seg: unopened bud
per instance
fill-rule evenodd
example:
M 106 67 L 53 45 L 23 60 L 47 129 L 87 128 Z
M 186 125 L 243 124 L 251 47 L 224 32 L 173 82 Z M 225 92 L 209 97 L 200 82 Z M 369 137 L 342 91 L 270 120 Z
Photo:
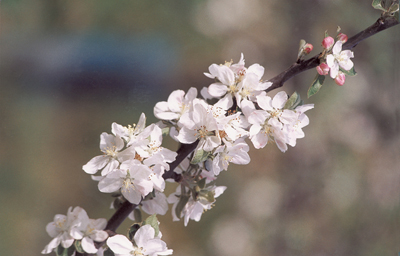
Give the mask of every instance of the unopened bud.
M 339 41 L 342 41 L 343 43 L 347 42 L 348 38 L 346 34 L 340 33 L 339 33 L 337 37 Z
M 313 45 L 308 43 L 304 46 L 303 52 L 304 51 L 305 54 L 309 54 L 313 49 Z
M 345 74 L 340 72 L 336 77 L 335 79 L 335 83 L 340 86 L 342 86 L 345 82 Z
M 328 36 L 329 37 L 325 37 L 322 42 L 322 46 L 326 49 L 330 49 L 334 43 L 334 39 L 332 37 Z
M 326 63 L 322 63 L 316 68 L 318 73 L 318 74 L 322 75 L 326 75 L 328 74 L 330 69 L 328 65 Z

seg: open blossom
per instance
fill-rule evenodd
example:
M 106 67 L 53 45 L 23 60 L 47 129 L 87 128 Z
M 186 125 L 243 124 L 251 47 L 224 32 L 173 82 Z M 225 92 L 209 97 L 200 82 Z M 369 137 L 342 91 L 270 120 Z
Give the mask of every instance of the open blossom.
M 213 193 L 214 200 L 210 202 L 205 197 L 199 196 L 197 200 L 194 200 L 192 196 L 189 199 L 182 211 L 181 216 L 177 216 L 175 210 L 178 204 L 181 193 L 181 188 L 182 187 L 178 186 L 175 193 L 171 194 L 168 198 L 169 203 L 173 204 L 172 210 L 173 220 L 178 222 L 180 218 L 184 218 L 184 224 L 186 227 L 190 219 L 197 221 L 200 221 L 202 214 L 207 210 L 211 209 L 214 202 L 215 202 L 215 198 L 219 197 L 227 188 L 224 186 L 215 186 L 207 187 L 205 191 L 201 191 L 205 194 L 209 193 L 209 192 Z
M 209 73 L 203 73 L 208 77 L 214 79 L 214 78 L 218 79 L 218 82 L 211 84 L 208 88 L 208 93 L 205 94 L 207 99 L 210 96 L 220 99 L 215 105 L 224 109 L 229 109 L 233 104 L 233 98 L 235 96 L 239 107 L 242 99 L 246 99 L 253 98 L 269 87 L 273 83 L 267 82 L 261 82 L 261 79 L 264 73 L 264 68 L 258 64 L 254 64 L 247 68 L 244 67 L 244 59 L 242 53 L 240 61 L 236 64 L 232 64 L 232 62 L 227 62 L 223 65 L 212 64 L 209 68 Z
M 80 207 L 75 207 L 73 210 L 71 206 L 68 210 L 67 215 L 58 214 L 54 217 L 54 221 L 50 223 L 46 226 L 46 230 L 53 239 L 45 248 L 42 252 L 42 254 L 47 254 L 53 251 L 61 244 L 62 247 L 67 248 L 71 247 L 75 240 L 81 240 L 81 244 L 84 251 L 88 253 L 97 253 L 97 250 L 94 246 L 94 241 L 101 242 L 108 238 L 108 234 L 103 230 L 108 222 L 104 219 L 99 219 L 95 220 L 89 218 L 85 210 Z
M 136 232 L 134 238 L 135 245 L 125 236 L 121 235 L 117 235 L 110 237 L 107 241 L 107 245 L 116 255 L 121 256 L 145 256 L 170 255 L 173 253 L 173 249 L 168 249 L 166 243 L 161 240 L 161 231 L 158 236 L 155 236 L 155 229 L 148 224 L 139 228 Z
M 89 174 L 95 174 L 97 171 L 102 169 L 101 175 L 104 176 L 111 172 L 117 168 L 121 162 L 125 160 L 131 156 L 134 157 L 134 152 L 132 152 L 133 148 L 128 148 L 123 151 L 124 145 L 124 141 L 119 135 L 115 136 L 112 134 L 108 134 L 103 132 L 100 137 L 100 149 L 104 154 L 99 156 L 93 157 L 88 163 L 83 166 L 84 171 Z
M 177 137 L 176 137 L 181 143 L 188 144 L 192 143 L 199 139 L 199 144 L 197 148 L 200 148 L 206 151 L 210 151 L 221 144 L 221 140 L 218 133 L 218 127 L 217 122 L 212 113 L 208 112 L 204 106 L 200 103 L 198 103 L 193 105 L 193 111 L 187 113 L 182 116 L 180 120 L 180 123 L 182 126 Z
M 191 109 L 192 102 L 197 96 L 197 89 L 193 87 L 188 90 L 187 94 L 182 90 L 177 90 L 172 92 L 166 101 L 159 102 L 155 105 L 154 110 L 154 114 L 158 119 L 165 120 L 179 120 L 180 117 Z
M 349 70 L 353 67 L 354 63 L 349 59 L 354 57 L 353 51 L 347 50 L 342 51 L 342 47 L 343 43 L 342 41 L 337 41 L 333 47 L 332 50 L 332 54 L 327 55 L 326 60 L 326 62 L 330 69 L 330 74 L 331 78 L 335 79 L 337 76 L 339 72 L 340 67 L 344 69 L 345 70 Z
M 126 144 L 127 147 L 133 144 L 135 141 L 138 135 L 144 130 L 145 126 L 146 118 L 144 113 L 142 113 L 139 120 L 137 124 L 133 124 L 133 126 L 129 125 L 127 126 L 129 127 L 125 127 L 114 122 L 112 125 L 112 133 L 116 136 L 118 136 L 126 141 L 127 145 Z
M 133 204 L 139 204 L 143 197 L 150 193 L 154 188 L 153 182 L 151 181 L 150 176 L 153 173 L 149 167 L 142 164 L 137 160 L 128 162 L 121 165 L 121 169 L 117 169 L 107 175 L 99 181 L 98 187 L 101 192 L 107 193 L 111 193 L 116 192 L 120 190 L 122 194 L 127 200 Z

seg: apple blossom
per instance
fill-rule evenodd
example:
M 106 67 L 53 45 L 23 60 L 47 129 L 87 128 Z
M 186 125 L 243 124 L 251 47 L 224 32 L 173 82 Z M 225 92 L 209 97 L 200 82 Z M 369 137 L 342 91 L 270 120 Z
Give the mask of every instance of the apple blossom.
M 343 42 L 341 41 L 337 41 L 333 47 L 332 52 L 332 54 L 327 55 L 326 60 L 326 62 L 330 69 L 330 74 L 331 78 L 335 79 L 339 73 L 339 69 L 340 67 L 344 69 L 345 70 L 349 70 L 353 67 L 354 63 L 349 59 L 354 57 L 353 51 L 347 50 L 342 51 L 342 46 Z
M 330 49 L 333 45 L 334 43 L 334 39 L 332 37 L 328 36 L 324 38 L 322 42 L 322 46 L 326 49 Z
M 326 63 L 322 63 L 316 68 L 318 73 L 318 74 L 322 75 L 326 75 L 328 74 L 330 69 L 328 65 Z
M 341 72 L 339 72 L 335 79 L 334 79 L 336 84 L 342 86 L 345 82 L 345 74 Z

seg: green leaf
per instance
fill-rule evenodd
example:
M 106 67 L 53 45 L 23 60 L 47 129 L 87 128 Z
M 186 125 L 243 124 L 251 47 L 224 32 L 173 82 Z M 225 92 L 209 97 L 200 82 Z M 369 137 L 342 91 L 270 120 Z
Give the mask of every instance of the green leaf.
M 200 150 L 196 150 L 191 161 L 191 164 L 195 165 L 206 160 L 210 153 L 210 152 L 205 151 L 201 149 Z
M 76 251 L 80 253 L 84 253 L 85 252 L 82 247 L 81 240 L 75 240 L 74 244 Z
M 294 109 L 298 106 L 302 104 L 302 101 L 299 94 L 296 92 L 294 92 L 289 98 L 285 104 L 284 109 L 294 110 L 292 109 Z
M 75 247 L 76 246 L 72 245 L 68 248 L 65 248 L 61 246 L 63 245 L 59 245 L 56 250 L 56 255 L 59 256 L 71 256 L 75 251 Z
M 357 74 L 354 68 L 354 66 L 349 70 L 345 70 L 341 68 L 340 69 L 345 75 L 350 76 L 355 76 Z
M 204 179 L 199 180 L 197 183 L 200 189 L 204 189 L 206 185 L 206 178 L 202 178 Z
M 137 208 L 135 208 L 133 212 L 135 221 L 139 223 L 140 222 L 142 222 L 142 216 L 141 211 Z
M 399 11 L 395 13 L 394 12 L 394 16 L 397 21 L 400 21 L 399 18 Z
M 158 220 L 156 216 L 156 214 L 154 214 L 152 215 L 147 218 L 146 219 L 143 223 L 143 225 L 147 225 L 148 224 L 152 226 L 154 228 L 155 232 L 155 236 L 158 236 L 159 232 L 159 229 Z
M 399 12 L 399 4 L 397 3 L 392 3 L 392 4 L 388 10 L 388 13 L 393 14 L 397 12 Z
M 325 79 L 325 77 L 326 76 L 317 74 L 314 79 L 307 93 L 308 98 L 309 98 L 314 95 L 319 91 L 322 86 L 323 83 Z
M 386 12 L 387 11 L 382 5 L 382 0 L 373 0 L 372 4 L 373 8 Z
M 166 128 L 162 128 L 162 136 L 166 136 L 169 135 L 170 127 L 164 127 Z
M 179 201 L 175 209 L 175 213 L 178 218 L 180 218 L 182 210 L 183 210 L 189 199 L 189 196 L 187 195 L 183 195 L 183 193 L 180 197 Z

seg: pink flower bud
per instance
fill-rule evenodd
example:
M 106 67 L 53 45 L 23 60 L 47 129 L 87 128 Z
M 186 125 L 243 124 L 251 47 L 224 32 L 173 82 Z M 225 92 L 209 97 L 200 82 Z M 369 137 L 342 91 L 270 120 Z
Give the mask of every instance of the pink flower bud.
M 325 37 L 322 42 L 322 46 L 326 49 L 327 49 L 331 48 L 334 43 L 334 39 L 332 37 L 328 36 L 329 37 Z
M 326 63 L 322 63 L 316 68 L 318 73 L 318 74 L 322 75 L 326 75 L 328 74 L 330 69 L 328 65 Z
M 309 54 L 313 49 L 313 45 L 308 43 L 304 46 L 303 52 L 304 51 L 305 54 Z
M 340 42 L 341 40 L 344 44 L 348 39 L 348 38 L 346 34 L 340 33 L 339 33 L 337 37 Z
M 345 82 L 345 74 L 344 74 L 340 72 L 335 79 L 335 83 L 340 86 L 342 86 Z

